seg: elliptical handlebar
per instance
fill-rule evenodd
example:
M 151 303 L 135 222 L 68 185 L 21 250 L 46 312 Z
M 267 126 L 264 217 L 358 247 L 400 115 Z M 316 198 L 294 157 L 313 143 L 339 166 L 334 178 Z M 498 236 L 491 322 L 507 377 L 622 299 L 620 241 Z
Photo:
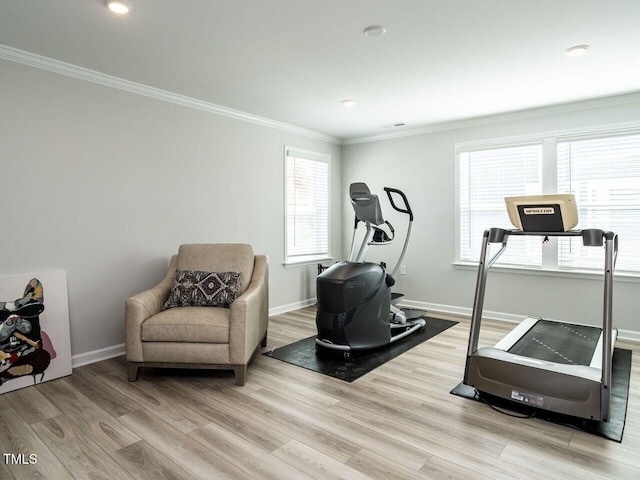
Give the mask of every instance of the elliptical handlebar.
M 391 276 L 394 277 L 397 273 L 404 258 L 411 234 L 412 223 L 414 218 L 413 213 L 406 195 L 401 190 L 391 187 L 384 187 L 384 189 L 391 205 L 396 211 L 409 215 L 409 220 L 405 239 L 401 253 L 396 264 L 391 272 Z M 403 203 L 403 207 L 396 205 L 393 194 L 399 195 L 402 199 Z
M 410 221 L 413 221 L 413 214 L 407 198 L 405 194 L 400 190 L 395 188 L 389 187 L 384 187 L 384 191 L 386 192 L 391 205 L 396 211 L 403 213 L 408 214 L 410 218 Z M 404 204 L 404 208 L 399 207 L 395 202 L 392 193 L 399 195 L 402 199 Z

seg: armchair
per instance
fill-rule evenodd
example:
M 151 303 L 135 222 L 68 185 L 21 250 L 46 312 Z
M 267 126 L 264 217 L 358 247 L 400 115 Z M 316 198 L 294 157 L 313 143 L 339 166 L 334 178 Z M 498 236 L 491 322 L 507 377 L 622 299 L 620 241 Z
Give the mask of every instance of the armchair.
M 259 346 L 266 346 L 268 319 L 268 258 L 264 255 L 254 255 L 251 245 L 233 244 L 191 244 L 180 246 L 178 254 L 172 257 L 167 274 L 159 285 L 126 299 L 125 308 L 126 354 L 129 381 L 136 381 L 140 367 L 156 367 L 234 370 L 237 385 L 245 385 L 247 367 Z M 225 276 L 222 272 L 232 272 Z

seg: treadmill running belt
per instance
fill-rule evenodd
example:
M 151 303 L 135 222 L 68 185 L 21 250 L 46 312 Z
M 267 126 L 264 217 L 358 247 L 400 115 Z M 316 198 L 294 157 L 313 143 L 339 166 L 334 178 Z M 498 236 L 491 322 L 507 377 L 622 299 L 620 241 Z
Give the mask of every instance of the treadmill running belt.
M 549 361 L 562 364 L 581 365 L 590 365 L 602 328 L 543 320 L 539 320 L 529 331 L 508 350 L 509 353 L 545 361 Z

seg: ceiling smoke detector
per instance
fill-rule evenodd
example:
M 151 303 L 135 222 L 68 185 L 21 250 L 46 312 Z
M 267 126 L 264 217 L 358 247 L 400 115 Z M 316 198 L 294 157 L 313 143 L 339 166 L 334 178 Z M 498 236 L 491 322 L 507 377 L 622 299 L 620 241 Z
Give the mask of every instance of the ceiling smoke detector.
M 379 25 L 370 25 L 363 30 L 364 35 L 370 37 L 380 36 L 385 34 L 386 30 L 383 26 Z
M 570 56 L 579 56 L 583 54 L 589 49 L 589 45 L 577 45 L 566 49 L 564 53 Z

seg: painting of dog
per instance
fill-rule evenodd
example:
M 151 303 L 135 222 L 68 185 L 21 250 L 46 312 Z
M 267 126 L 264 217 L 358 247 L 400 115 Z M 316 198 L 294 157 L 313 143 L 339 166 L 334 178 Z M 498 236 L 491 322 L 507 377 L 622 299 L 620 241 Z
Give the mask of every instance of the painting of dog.
M 62 317 L 55 322 L 55 315 L 60 317 L 60 305 L 66 306 L 66 276 L 64 287 L 64 300 L 56 299 L 54 316 L 47 316 L 45 310 L 49 313 L 45 305 L 45 285 L 37 276 L 27 281 L 21 296 L 13 300 L 0 301 L 0 393 L 40 383 L 62 375 L 71 373 L 70 352 L 68 337 L 68 312 L 62 307 Z M 67 351 L 65 365 L 61 367 L 56 360 L 58 355 L 53 337 L 63 338 L 61 345 Z M 17 279 L 0 279 L 0 293 L 8 290 L 9 285 L 16 285 Z M 60 290 L 59 279 L 58 284 L 52 291 Z M 53 329 L 51 337 L 47 332 L 49 328 Z

